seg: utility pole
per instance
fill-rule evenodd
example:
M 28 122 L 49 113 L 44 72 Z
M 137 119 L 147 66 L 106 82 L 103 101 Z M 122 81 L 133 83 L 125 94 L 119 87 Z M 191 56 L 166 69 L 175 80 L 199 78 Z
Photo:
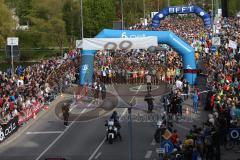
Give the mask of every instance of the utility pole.
M 128 109 L 128 126 L 129 130 L 128 128 L 129 134 L 129 158 L 127 159 L 132 160 L 133 160 L 132 149 L 132 119 L 131 114 L 132 108 L 132 104 L 130 104 L 130 107 Z
M 123 0 L 121 0 L 121 22 L 122 20 L 121 27 L 122 31 L 124 28 L 124 23 L 123 10 Z
M 80 0 L 80 7 L 81 21 L 81 35 L 82 41 L 84 37 L 83 28 L 83 5 L 82 0 Z
M 214 0 L 212 0 L 212 31 L 214 34 Z
M 146 19 L 145 14 L 145 0 L 143 0 L 143 10 L 144 22 L 145 24 L 145 17 Z

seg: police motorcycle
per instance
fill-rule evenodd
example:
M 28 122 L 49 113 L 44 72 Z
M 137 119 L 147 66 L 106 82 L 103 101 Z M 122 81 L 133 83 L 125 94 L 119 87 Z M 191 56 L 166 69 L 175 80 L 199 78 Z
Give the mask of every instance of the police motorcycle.
M 108 120 L 106 120 L 105 126 L 107 127 L 106 132 L 107 130 L 106 137 L 106 141 L 110 142 L 108 143 L 111 144 L 112 144 L 114 140 L 118 139 L 119 138 L 121 142 L 121 138 L 122 139 L 120 132 L 120 128 L 121 128 L 119 121 L 117 117 L 116 112 L 113 113 L 114 116 L 110 116 L 112 117 Z

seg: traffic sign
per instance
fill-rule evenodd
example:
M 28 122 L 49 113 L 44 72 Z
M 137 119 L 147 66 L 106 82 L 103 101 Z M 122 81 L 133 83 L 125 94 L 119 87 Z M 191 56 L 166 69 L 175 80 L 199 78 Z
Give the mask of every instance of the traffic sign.
M 165 140 L 168 140 L 172 135 L 172 133 L 167 129 L 166 129 L 163 135 L 162 135 Z
M 211 48 L 211 52 L 215 53 L 217 49 L 217 47 L 216 46 L 212 46 Z
M 220 37 L 212 37 L 212 45 L 217 46 L 221 45 L 221 41 Z
M 165 148 L 156 148 L 156 153 L 159 153 L 157 154 L 161 153 L 165 153 Z
M 171 154 L 174 148 L 174 146 L 171 141 L 167 140 L 168 141 L 163 141 L 161 144 L 161 148 L 164 148 L 165 149 L 165 153 L 169 154 L 170 152 Z
M 18 37 L 8 37 L 7 40 L 7 45 L 12 46 L 17 46 L 18 45 L 18 41 L 19 41 Z
M 230 129 L 230 133 L 229 131 L 231 138 L 232 139 L 238 139 L 240 135 L 240 129 L 236 128 L 234 128 Z

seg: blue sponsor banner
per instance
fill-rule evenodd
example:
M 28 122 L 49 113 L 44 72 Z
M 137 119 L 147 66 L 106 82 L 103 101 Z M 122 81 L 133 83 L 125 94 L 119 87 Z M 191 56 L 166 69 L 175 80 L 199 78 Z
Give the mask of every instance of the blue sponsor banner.
M 1 124 L 0 125 L 0 143 L 7 139 L 9 137 L 18 130 L 19 127 L 18 122 L 18 116 L 17 116 L 13 118 L 9 121 L 9 122 Z
M 164 19 L 164 18 L 170 14 L 185 14 L 194 13 L 202 18 L 206 27 L 211 27 L 212 22 L 211 19 L 210 15 L 205 11 L 201 8 L 195 5 L 191 5 L 189 6 L 172 6 L 165 8 L 161 10 L 153 17 L 152 22 L 152 26 L 155 27 L 159 27 L 160 23 L 160 21 Z
M 190 72 L 185 72 L 184 75 L 185 79 L 191 84 L 195 84 L 197 75 L 196 71 L 195 73 L 196 68 L 195 53 L 193 48 L 188 44 L 173 33 L 168 31 L 146 31 L 138 30 L 140 31 L 132 30 L 118 30 L 104 29 L 95 37 L 98 38 L 129 38 L 141 37 L 156 36 L 158 39 L 158 43 L 161 44 L 167 44 L 177 51 L 183 59 L 183 68 L 188 70 Z M 93 74 L 94 55 L 96 52 L 96 50 L 86 50 L 83 48 L 81 65 L 80 70 L 80 85 L 92 84 Z

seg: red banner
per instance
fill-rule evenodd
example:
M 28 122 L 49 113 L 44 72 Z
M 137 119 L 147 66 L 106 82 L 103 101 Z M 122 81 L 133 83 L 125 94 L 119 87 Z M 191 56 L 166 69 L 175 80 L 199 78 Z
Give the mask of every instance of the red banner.
M 191 73 L 196 74 L 200 72 L 200 70 L 194 69 L 184 69 L 184 73 Z
M 44 109 L 44 105 L 38 102 L 36 102 L 29 107 L 25 109 L 20 112 L 18 118 L 19 116 L 18 124 L 20 125 L 32 118 L 34 118 L 34 116 L 38 114 L 43 107 Z

